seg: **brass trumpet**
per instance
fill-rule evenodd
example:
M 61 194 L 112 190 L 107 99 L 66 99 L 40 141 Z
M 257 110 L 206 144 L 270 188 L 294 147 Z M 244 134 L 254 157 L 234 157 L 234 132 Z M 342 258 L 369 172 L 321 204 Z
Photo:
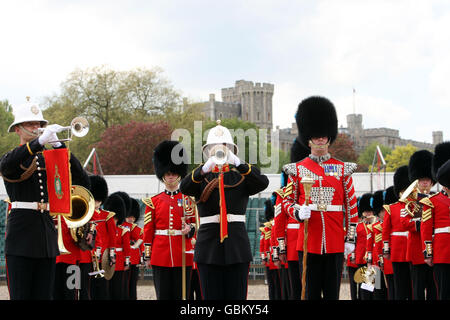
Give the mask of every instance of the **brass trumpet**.
M 54 141 L 50 141 L 49 143 L 71 141 L 73 136 L 80 137 L 84 137 L 89 131 L 89 122 L 83 117 L 76 117 L 71 121 L 71 125 L 63 127 L 63 130 L 67 131 L 67 138 L 63 139 L 59 139 Z M 38 135 L 42 134 L 45 129 L 46 128 L 38 128 Z

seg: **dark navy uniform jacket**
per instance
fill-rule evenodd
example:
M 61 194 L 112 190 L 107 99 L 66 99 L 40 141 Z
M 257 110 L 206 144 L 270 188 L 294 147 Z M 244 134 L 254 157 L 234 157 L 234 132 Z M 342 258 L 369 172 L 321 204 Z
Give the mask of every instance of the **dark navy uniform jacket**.
M 3 177 L 5 187 L 11 202 L 17 201 L 28 202 L 48 202 L 47 181 L 44 158 L 41 152 L 44 150 L 37 138 L 26 144 L 19 146 L 2 156 L 0 160 L 0 172 Z M 53 258 L 59 255 L 57 240 L 57 233 L 53 219 L 47 211 L 43 211 L 13 208 L 7 218 L 5 246 L 5 255 L 11 255 L 35 258 Z M 88 175 L 76 158 L 71 152 L 70 163 L 73 185 L 80 185 L 89 189 L 90 185 Z M 30 175 L 22 176 L 32 164 L 35 170 L 29 170 Z M 7 180 L 23 180 L 19 182 L 8 182 Z M 64 144 L 59 148 L 65 148 Z
M 220 223 L 212 223 L 202 224 L 198 230 L 197 239 L 195 246 L 194 261 L 198 263 L 224 265 L 252 262 L 252 255 L 248 236 L 244 222 L 228 222 L 228 237 L 220 244 Z M 257 167 L 246 163 L 241 163 L 238 167 L 230 166 L 231 170 L 224 173 L 226 208 L 228 214 L 241 215 L 245 216 L 249 196 L 256 194 L 262 191 L 268 186 L 269 182 L 267 176 L 263 175 Z M 210 172 L 204 175 L 201 174 L 201 165 L 190 174 L 183 178 L 180 185 L 180 189 L 183 194 L 194 196 L 197 202 L 198 201 L 204 189 L 209 182 L 218 177 L 218 173 L 214 173 Z M 218 188 L 214 188 L 206 202 L 201 202 L 197 204 L 200 220 L 204 217 L 216 215 L 220 213 L 219 206 L 220 197 Z

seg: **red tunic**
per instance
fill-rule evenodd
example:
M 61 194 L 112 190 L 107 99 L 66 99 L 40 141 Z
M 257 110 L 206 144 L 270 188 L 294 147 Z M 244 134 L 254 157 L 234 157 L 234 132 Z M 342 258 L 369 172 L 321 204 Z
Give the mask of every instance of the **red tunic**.
M 404 229 L 408 231 L 407 245 L 406 256 L 406 260 L 410 262 L 414 265 L 425 264 L 424 257 L 422 250 L 422 244 L 420 230 L 418 231 L 416 228 L 416 222 L 411 219 L 415 218 L 409 214 L 408 214 L 406 210 L 402 210 L 401 213 L 400 221 Z
M 152 247 L 151 260 L 152 265 L 167 267 L 182 267 L 182 238 L 181 234 L 182 218 L 184 214 L 183 209 L 183 195 L 179 191 L 175 194 L 169 194 L 164 192 L 147 199 L 142 199 L 146 205 L 144 223 L 144 245 Z M 193 254 L 186 254 L 186 266 L 192 266 L 193 258 Z M 185 241 L 186 251 L 192 251 L 192 246 L 191 241 L 186 237 Z M 196 220 L 192 218 L 188 218 L 185 223 L 192 223 Z
M 422 249 L 432 255 L 433 263 L 449 264 L 450 262 L 450 198 L 441 192 L 419 201 L 424 204 L 422 214 L 421 232 L 422 244 Z
M 141 252 L 141 246 L 139 246 L 135 248 L 133 247 L 138 240 L 143 239 L 143 230 L 135 224 L 125 222 L 121 225 L 129 229 L 130 233 L 130 251 L 131 249 L 130 257 L 130 261 L 131 265 L 136 265 L 140 263 Z
M 384 248 L 389 248 L 391 257 L 390 258 L 392 262 L 407 262 L 406 256 L 408 231 L 404 228 L 400 220 L 401 210 L 404 209 L 404 203 L 398 202 L 389 205 L 384 206 L 386 212 L 383 223 L 382 239 Z
M 301 180 L 308 175 L 314 180 L 309 201 L 311 209 L 311 215 L 308 228 L 308 252 L 316 254 L 336 253 L 344 252 L 344 244 L 346 235 L 350 237 L 348 233 L 350 224 L 356 224 L 358 219 L 357 214 L 357 202 L 351 175 L 356 168 L 356 164 L 342 162 L 333 158 L 317 163 L 308 157 L 299 162 L 285 166 L 285 171 L 289 174 L 288 185 L 292 182 L 292 192 L 283 199 L 283 208 L 291 218 L 295 218 L 293 204 L 303 205 L 305 201 L 304 190 Z M 300 228 L 298 232 L 297 251 L 303 251 L 304 223 L 300 223 Z
M 292 217 L 288 216 L 283 208 L 282 204 L 285 192 L 289 192 L 292 184 L 284 188 L 277 194 L 275 209 L 274 226 L 273 231 L 276 245 L 279 246 L 279 239 L 284 239 L 288 261 L 298 261 L 298 253 L 296 249 L 298 236 L 298 231 L 300 227 L 300 223 Z
M 366 264 L 366 260 L 365 259 L 366 255 L 367 243 L 367 239 L 369 232 L 369 231 L 365 223 L 361 222 L 357 225 L 356 231 L 357 237 L 356 235 L 355 256 L 355 263 L 358 265 Z
M 129 230 L 121 225 L 116 226 L 115 238 L 115 248 L 116 258 L 115 271 L 124 271 L 126 257 L 130 257 L 130 234 Z
M 101 209 L 95 211 L 93 216 L 91 220 L 96 223 L 96 238 L 95 243 L 96 247 L 100 247 L 102 255 L 106 248 L 115 248 L 115 241 L 116 225 L 114 219 L 112 219 L 115 214 L 112 212 Z

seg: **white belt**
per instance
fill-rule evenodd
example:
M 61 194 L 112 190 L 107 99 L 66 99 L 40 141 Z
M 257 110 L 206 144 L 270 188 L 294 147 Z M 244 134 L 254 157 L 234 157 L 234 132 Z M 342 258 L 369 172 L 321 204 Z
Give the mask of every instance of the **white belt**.
M 444 233 L 450 233 L 450 227 L 443 227 L 441 228 L 436 228 L 434 231 L 435 234 Z
M 155 235 L 162 235 L 167 236 L 178 235 L 182 235 L 181 230 L 166 229 L 162 230 L 163 229 L 158 229 L 156 230 L 155 231 Z
M 200 225 L 210 223 L 219 223 L 220 221 L 220 216 L 221 215 L 217 214 L 216 215 L 204 217 L 200 217 Z M 246 217 L 243 215 L 227 214 L 227 221 L 230 222 L 245 222 Z
M 119 252 L 123 251 L 123 248 L 115 248 L 115 252 Z
M 309 208 L 314 211 L 325 211 L 338 212 L 343 211 L 343 209 L 342 205 L 323 205 L 313 204 L 309 204 Z
M 300 225 L 299 223 L 290 223 L 287 225 L 287 229 L 299 229 Z
M 34 202 L 27 202 L 15 201 L 11 203 L 11 209 L 22 209 L 41 210 L 49 210 L 49 206 L 48 203 Z
M 392 232 L 391 235 L 394 236 L 405 236 L 407 237 L 409 233 L 410 232 L 407 231 L 403 232 Z

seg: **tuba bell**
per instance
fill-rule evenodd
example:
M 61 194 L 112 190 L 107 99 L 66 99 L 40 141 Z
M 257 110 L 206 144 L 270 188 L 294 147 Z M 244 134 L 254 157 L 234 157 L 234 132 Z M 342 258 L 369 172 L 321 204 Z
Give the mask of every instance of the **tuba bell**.
M 89 244 L 87 241 L 88 234 L 94 235 L 96 223 L 90 222 L 95 210 L 95 201 L 93 196 L 89 190 L 79 185 L 72 185 L 72 214 L 64 218 L 73 239 L 80 248 L 85 251 L 94 249 L 94 238 Z
M 363 283 L 373 285 L 375 284 L 375 280 L 376 272 L 375 268 L 373 266 L 367 267 L 369 266 L 364 266 L 357 269 L 354 275 L 354 281 L 357 283 Z

